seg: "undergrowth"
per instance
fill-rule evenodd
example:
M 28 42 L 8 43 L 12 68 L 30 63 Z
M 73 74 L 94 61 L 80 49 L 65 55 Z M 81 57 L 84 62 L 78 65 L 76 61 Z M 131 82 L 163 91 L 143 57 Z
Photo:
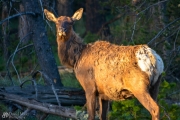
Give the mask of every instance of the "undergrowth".
M 147 110 L 140 104 L 138 100 L 134 98 L 134 99 L 122 101 L 116 102 L 118 101 L 113 101 L 112 104 L 112 109 L 109 113 L 109 120 L 150 120 L 151 118 L 151 116 Z M 176 83 L 172 82 L 173 83 L 170 83 L 165 80 L 161 83 L 159 94 L 158 97 L 158 103 L 160 107 L 160 119 L 163 120 L 180 120 L 180 115 L 179 117 L 180 110 L 180 106 L 179 106 L 173 102 L 174 99 L 178 99 L 180 95 L 180 92 L 175 94 L 177 96 L 172 99 L 170 95 L 174 92 L 172 91 L 177 91 L 179 87 Z M 167 102 L 170 101 L 172 102 Z

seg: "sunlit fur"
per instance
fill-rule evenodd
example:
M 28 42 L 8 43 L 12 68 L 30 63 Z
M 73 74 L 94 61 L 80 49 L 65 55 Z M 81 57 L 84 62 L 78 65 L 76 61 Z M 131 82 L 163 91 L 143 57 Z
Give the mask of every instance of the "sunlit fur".
M 99 117 L 101 120 L 105 120 L 107 116 L 108 104 L 108 100 L 123 100 L 128 99 L 132 97 L 136 97 L 139 101 L 150 113 L 152 117 L 152 120 L 159 120 L 159 107 L 156 103 L 161 74 L 164 68 L 163 62 L 160 56 L 153 50 L 146 45 L 124 46 L 120 46 L 103 41 L 98 41 L 94 43 L 84 44 L 81 39 L 73 30 L 72 26 L 75 21 L 80 19 L 84 10 L 82 9 L 77 10 L 72 17 L 62 16 L 57 18 L 50 12 L 44 9 L 44 12 L 48 20 L 53 21 L 56 25 L 57 37 L 58 49 L 58 53 L 60 60 L 62 64 L 73 69 L 76 76 L 81 85 L 85 91 L 86 95 L 87 105 L 87 110 L 89 115 L 88 120 L 95 120 L 95 114 L 96 98 L 100 99 L 99 100 Z

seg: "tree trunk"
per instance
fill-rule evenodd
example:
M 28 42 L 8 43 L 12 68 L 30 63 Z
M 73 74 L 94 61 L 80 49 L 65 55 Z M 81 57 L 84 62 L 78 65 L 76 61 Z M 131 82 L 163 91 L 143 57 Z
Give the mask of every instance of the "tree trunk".
M 8 31 L 8 27 L 9 21 L 5 21 L 7 22 L 2 23 L 2 31 L 1 35 L 2 33 L 3 43 L 3 50 L 4 60 L 7 61 L 9 57 L 10 54 L 8 49 L 9 45 L 9 41 L 8 36 L 9 36 L 7 32 Z M 2 5 L 2 20 L 8 17 L 8 7 L 7 2 L 4 2 L 3 0 Z
M 86 0 L 86 26 L 87 32 L 90 32 L 96 34 L 98 33 L 102 26 L 106 21 L 105 15 L 102 13 L 101 13 L 103 10 L 102 4 L 101 6 L 100 3 L 101 1 L 90 0 Z M 100 32 L 102 39 L 103 39 L 109 36 L 110 34 L 110 30 L 108 25 L 106 25 L 103 29 L 101 33 Z
M 58 14 L 58 16 L 72 16 L 73 12 L 72 8 L 72 4 L 74 0 L 57 0 L 57 9 L 56 7 Z
M 30 25 L 33 29 L 33 33 L 32 38 L 35 49 L 38 59 L 39 64 L 42 70 L 52 81 L 49 81 L 45 79 L 47 84 L 49 84 L 53 83 L 56 87 L 61 86 L 63 86 L 61 82 L 61 80 L 58 71 L 56 63 L 54 57 L 52 53 L 52 50 L 48 41 L 47 34 L 45 28 L 42 12 L 42 10 L 38 0 L 28 1 L 30 0 L 22 0 L 23 4 L 27 4 L 28 6 L 26 9 L 26 11 L 31 11 L 35 13 L 36 15 L 35 17 L 31 16 L 28 16 L 28 20 L 30 23 Z
M 32 35 L 28 35 L 25 39 L 23 39 L 31 30 L 32 32 L 32 26 L 30 25 L 30 21 L 28 20 L 28 16 L 24 15 L 23 15 L 19 17 L 18 35 L 21 41 L 23 38 L 22 44 L 27 44 L 27 43 L 32 37 Z M 26 10 L 26 8 L 27 10 L 29 6 L 29 2 L 22 2 L 21 4 L 20 2 L 19 8 L 20 6 L 19 10 L 20 8 L 20 12 L 25 12 Z

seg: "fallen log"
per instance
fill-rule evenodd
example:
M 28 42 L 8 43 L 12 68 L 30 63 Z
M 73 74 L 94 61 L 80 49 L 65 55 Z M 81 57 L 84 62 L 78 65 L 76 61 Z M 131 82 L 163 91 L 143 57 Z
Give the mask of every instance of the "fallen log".
M 18 86 L 5 87 L 1 87 L 0 90 L 1 91 L 10 94 L 18 95 L 24 98 L 33 99 L 37 100 L 41 102 L 49 103 L 53 104 L 57 104 L 57 101 L 55 96 L 53 92 L 51 87 L 49 86 L 47 86 L 37 85 L 37 88 L 35 89 L 34 90 L 34 86 L 30 85 L 23 87 L 22 88 Z M 57 89 L 56 88 L 57 95 L 61 103 L 61 105 L 65 106 L 80 105 L 80 106 L 84 105 L 86 101 L 85 96 L 85 94 L 83 90 L 82 89 L 74 88 L 62 87 Z M 37 98 L 36 95 L 36 91 L 37 93 Z M 37 91 L 35 90 L 37 89 Z
M 71 108 L 60 106 L 54 105 L 52 104 L 39 102 L 33 99 L 30 99 L 18 96 L 19 95 L 15 95 L 3 92 L 0 92 L 0 99 L 2 100 L 6 100 L 17 103 L 21 105 L 25 106 L 29 109 L 35 109 L 48 114 L 52 114 L 61 116 L 69 118 L 77 119 L 76 114 L 76 110 L 75 110 Z
M 2 101 L 6 103 L 17 104 L 18 104 L 25 107 L 27 109 L 21 115 L 17 116 L 13 116 L 13 118 L 20 119 L 22 119 L 25 115 L 29 111 L 34 109 L 42 112 L 46 114 L 44 115 L 51 114 L 69 118 L 77 119 L 77 111 L 72 108 L 66 106 L 79 105 L 83 106 L 85 103 L 86 102 L 85 95 L 84 91 L 82 89 L 63 87 L 59 88 L 55 90 L 59 99 L 61 103 L 61 106 L 56 105 L 58 104 L 58 103 L 53 91 L 51 87 L 50 86 L 46 86 L 38 85 L 36 86 L 30 85 L 27 86 L 19 87 L 20 86 L 2 87 L 0 89 L 0 101 Z M 36 89 L 34 88 L 35 86 L 36 88 Z M 62 107 L 65 106 L 67 107 Z

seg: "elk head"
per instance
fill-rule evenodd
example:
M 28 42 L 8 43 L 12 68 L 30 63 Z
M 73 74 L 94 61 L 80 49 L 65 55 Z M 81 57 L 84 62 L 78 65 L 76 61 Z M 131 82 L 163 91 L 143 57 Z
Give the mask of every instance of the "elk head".
M 65 41 L 69 39 L 72 33 L 73 27 L 73 25 L 74 21 L 79 20 L 82 16 L 83 12 L 83 8 L 80 8 L 80 9 L 76 11 L 72 17 L 62 16 L 61 16 L 57 18 L 54 15 L 54 14 L 45 9 L 44 10 L 45 15 L 46 17 L 49 21 L 53 21 L 56 25 L 57 37 L 62 39 L 56 39 L 59 40 L 63 40 Z

